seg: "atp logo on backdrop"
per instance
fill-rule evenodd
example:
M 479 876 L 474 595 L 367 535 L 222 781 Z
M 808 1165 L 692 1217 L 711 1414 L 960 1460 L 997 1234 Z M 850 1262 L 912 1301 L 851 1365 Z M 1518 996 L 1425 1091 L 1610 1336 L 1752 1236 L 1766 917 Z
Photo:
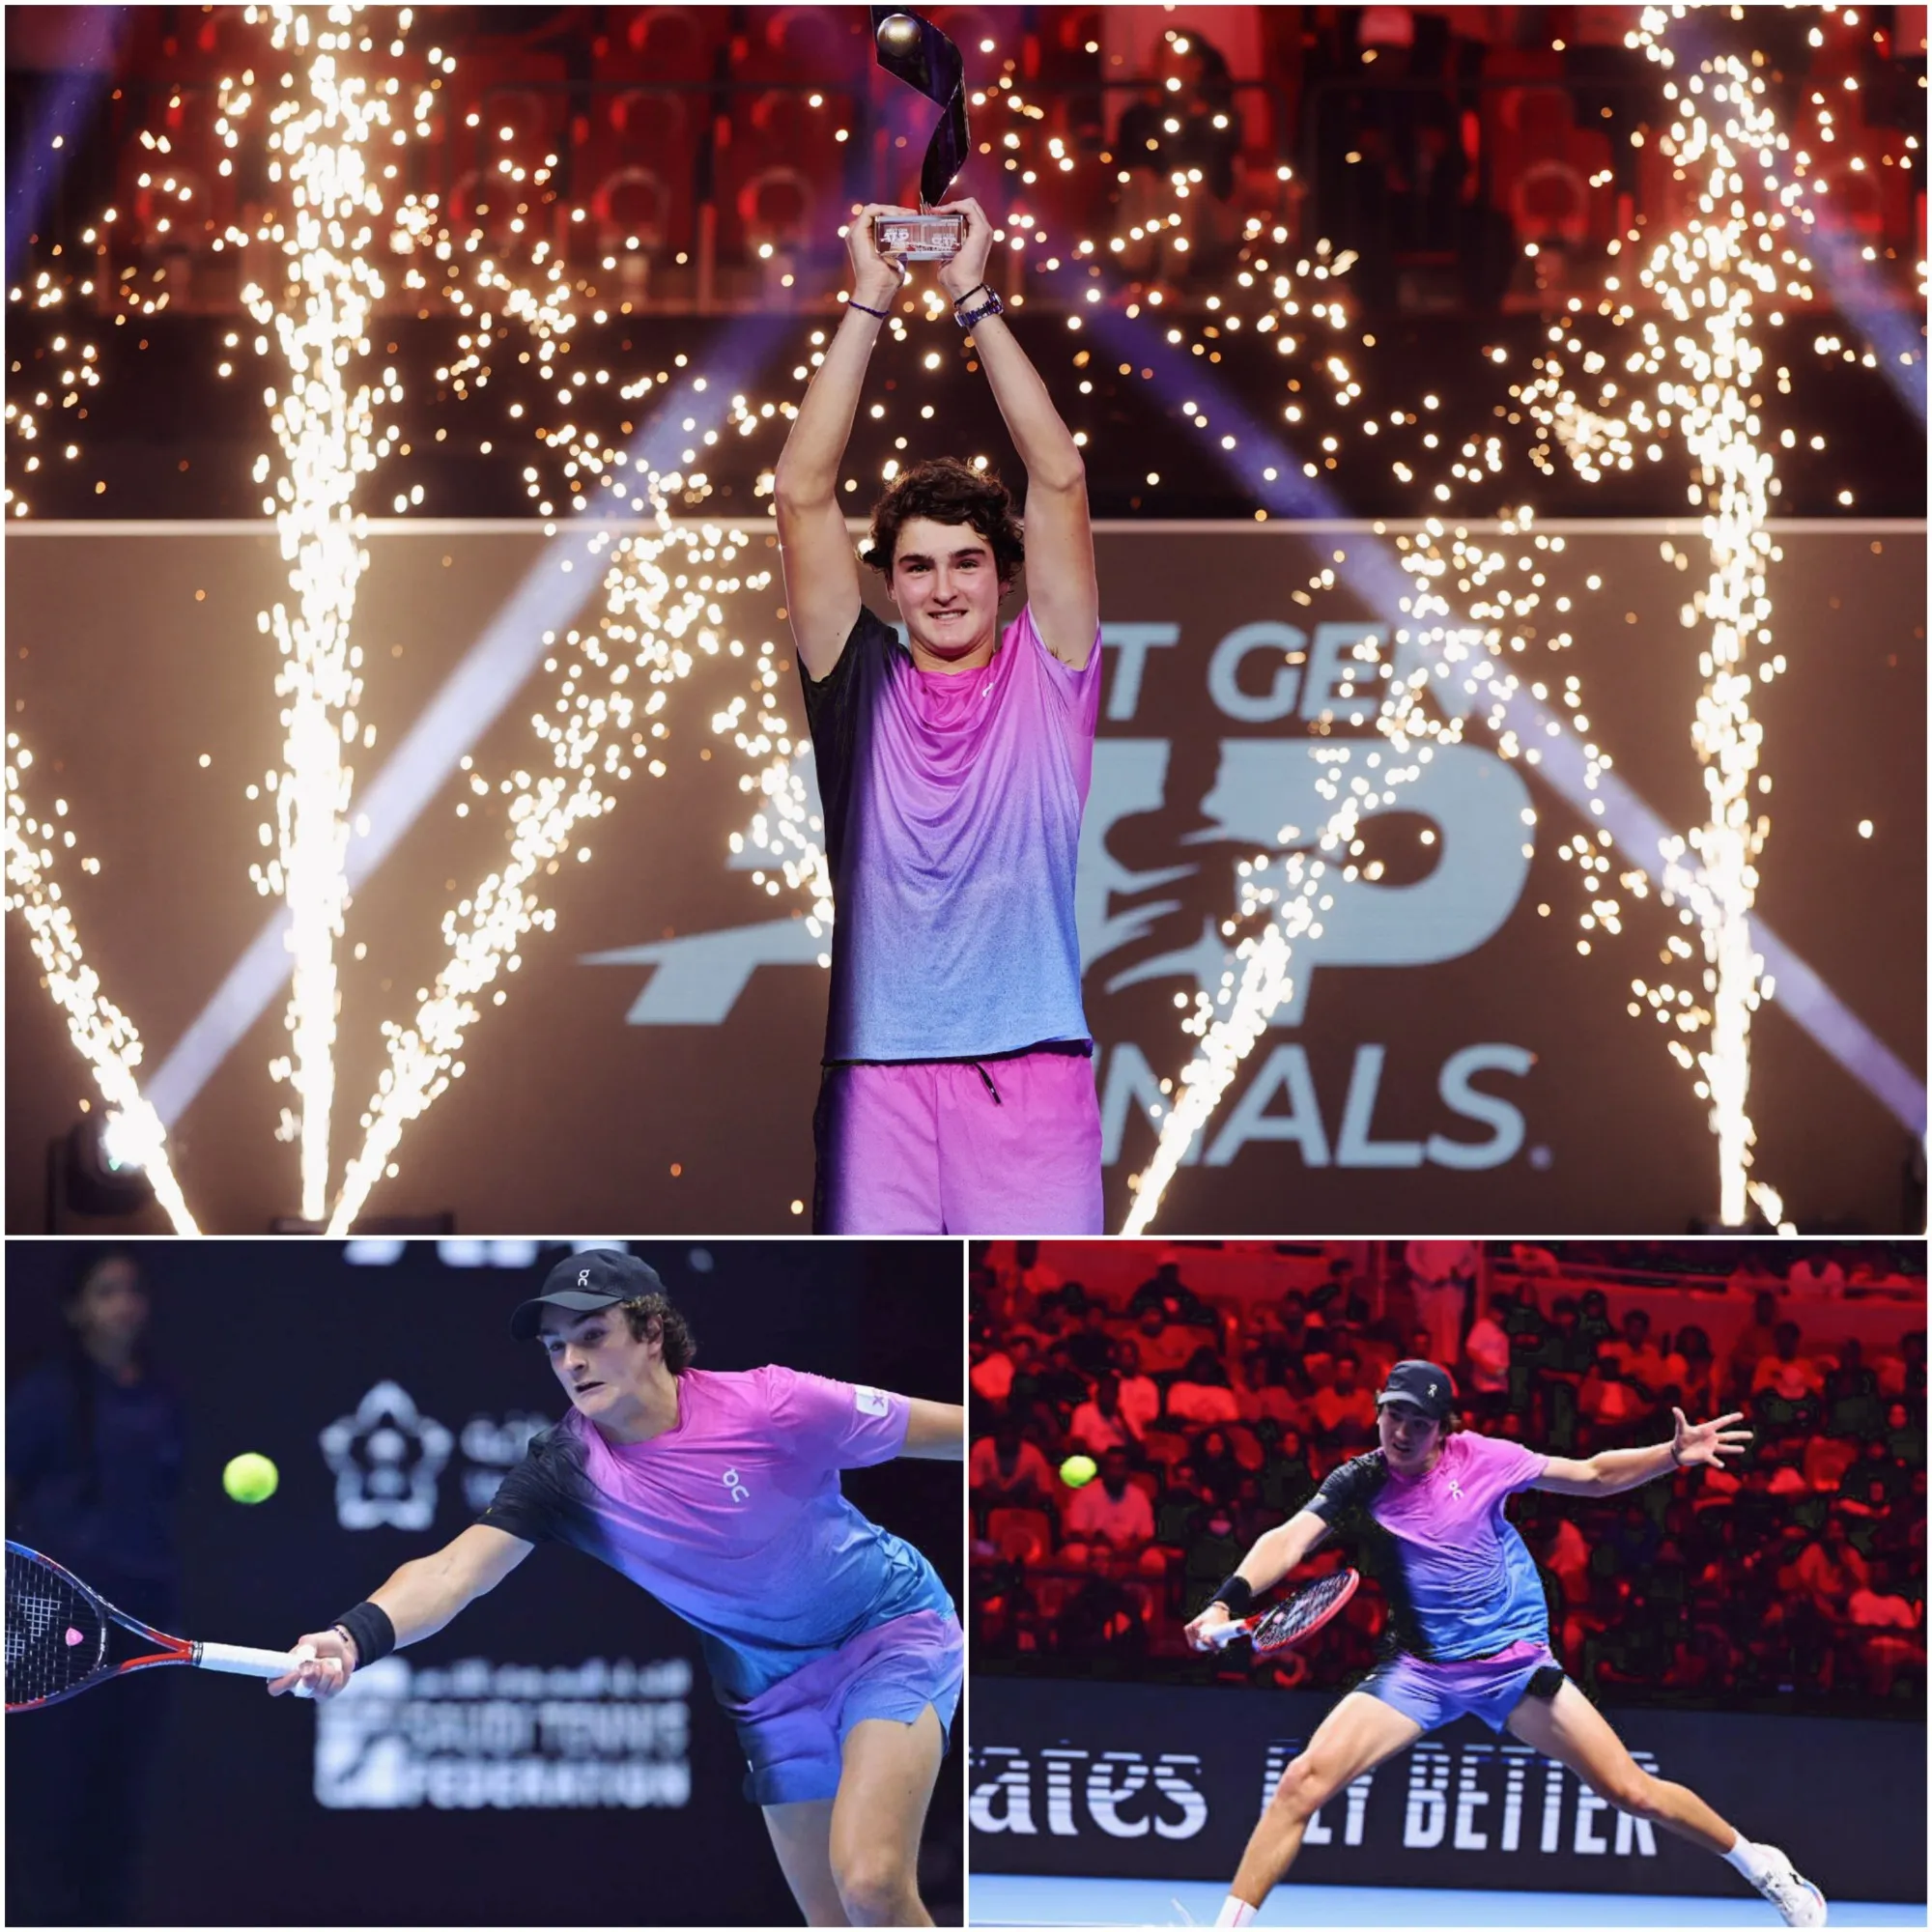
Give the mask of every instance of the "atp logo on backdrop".
M 1147 677 L 1183 641 L 1178 623 L 1106 623 L 1106 681 L 1080 850 L 1076 912 L 1090 1013 L 1100 1037 L 1104 1160 L 1117 1163 L 1131 1109 L 1155 1122 L 1165 1105 L 1159 1082 L 1180 1044 L 1174 1037 L 1139 1040 L 1110 1032 L 1101 999 L 1146 983 L 1172 984 L 1179 1004 L 1217 990 L 1238 962 L 1224 925 L 1237 903 L 1236 866 L 1264 852 L 1277 884 L 1290 855 L 1311 851 L 1342 787 L 1365 797 L 1363 827 L 1396 812 L 1416 823 L 1426 862 L 1420 875 L 1399 884 L 1329 868 L 1319 936 L 1297 942 L 1291 995 L 1272 1016 L 1275 1030 L 1300 1027 L 1312 980 L 1348 967 L 1427 967 L 1476 952 L 1501 930 L 1520 903 L 1533 852 L 1535 811 L 1519 769 L 1484 746 L 1442 742 L 1402 761 L 1413 775 L 1398 785 L 1387 781 L 1396 757 L 1374 728 L 1384 680 L 1427 668 L 1439 710 L 1466 715 L 1474 695 L 1383 624 L 1355 620 L 1300 626 L 1267 619 L 1232 628 L 1208 648 L 1204 688 L 1217 722 L 1246 728 L 1217 737 L 1206 718 L 1193 732 L 1169 735 L 1145 735 Z M 1294 1141 L 1306 1167 L 1487 1169 L 1509 1161 L 1524 1143 L 1524 1118 L 1512 1101 L 1474 1084 L 1478 1076 L 1524 1077 L 1536 1056 L 1510 1041 L 1475 1041 L 1450 1051 L 1435 1073 L 1442 1131 L 1405 1141 L 1378 1136 L 1374 1113 L 1389 1044 L 1359 1042 L 1344 1094 L 1317 1095 L 1304 1048 L 1296 1041 L 1257 1051 L 1244 1093 L 1191 1159 L 1226 1166 L 1249 1140 Z M 789 918 L 585 955 L 584 963 L 651 968 L 626 1017 L 631 1025 L 723 1025 L 760 965 L 814 965 L 828 943 Z M 746 838 L 729 864 L 744 871 L 771 862 Z M 1211 741 L 1211 776 L 1195 774 Z M 811 781 L 809 754 L 796 767 Z

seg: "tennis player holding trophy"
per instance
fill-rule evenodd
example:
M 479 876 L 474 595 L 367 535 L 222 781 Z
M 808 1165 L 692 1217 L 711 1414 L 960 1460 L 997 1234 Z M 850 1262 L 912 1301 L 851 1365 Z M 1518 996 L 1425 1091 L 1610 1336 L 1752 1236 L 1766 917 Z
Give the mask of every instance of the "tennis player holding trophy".
M 775 477 L 778 528 L 821 793 L 836 913 L 824 1065 L 815 1124 L 815 1231 L 844 1234 L 1100 1234 L 1100 1126 L 1082 996 L 1073 885 L 1099 692 L 1098 602 L 1083 458 L 985 280 L 993 225 L 976 199 L 941 201 L 967 148 L 958 49 L 920 16 L 874 9 L 881 64 L 945 108 L 923 166 L 920 209 L 875 204 L 860 209 L 846 233 L 853 279 L 846 311 L 797 414 Z M 998 476 L 949 454 L 915 463 L 874 504 L 868 553 L 905 635 L 866 609 L 838 478 L 872 350 L 903 285 L 904 262 L 933 260 L 975 366 L 985 375 L 1026 472 L 1024 529 Z M 999 605 L 1026 563 L 1026 605 L 1002 629 Z

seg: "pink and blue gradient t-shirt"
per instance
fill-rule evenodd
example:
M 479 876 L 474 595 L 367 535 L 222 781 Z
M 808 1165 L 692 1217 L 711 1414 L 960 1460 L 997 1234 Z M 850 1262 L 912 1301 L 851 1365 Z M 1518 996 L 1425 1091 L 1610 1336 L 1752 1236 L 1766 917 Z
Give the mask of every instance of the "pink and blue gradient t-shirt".
M 1548 1644 L 1548 1605 L 1537 1568 L 1520 1535 L 1503 1514 L 1506 1498 L 1536 1484 L 1549 1459 L 1508 1439 L 1458 1432 L 1447 1438 L 1432 1470 L 1417 1479 L 1398 1474 L 1378 1450 L 1347 1462 L 1332 1472 L 1307 1505 L 1340 1537 L 1356 1539 L 1389 1602 L 1391 1634 L 1399 1648 L 1426 1661 L 1450 1662 L 1491 1655 L 1521 1640 Z
M 679 1416 L 674 1428 L 641 1444 L 612 1445 L 576 1410 L 532 1442 L 478 1521 L 528 1542 L 560 1541 L 615 1568 L 697 1630 L 720 1701 L 740 1705 L 870 1629 L 918 1611 L 954 1612 L 937 1573 L 917 1549 L 866 1519 L 840 1492 L 839 1470 L 891 1461 L 903 1448 L 909 1409 L 902 1396 L 774 1366 L 738 1374 L 688 1370 L 677 1378 Z
M 889 624 L 863 608 L 837 665 L 824 680 L 805 679 L 806 706 L 816 757 L 835 908 L 826 1062 L 970 1059 L 1091 1038 L 1084 1012 L 1074 891 L 1081 820 L 1091 776 L 1100 680 L 1100 645 L 1077 672 L 1047 650 L 1027 609 L 1006 630 L 990 663 L 975 672 L 922 671 Z

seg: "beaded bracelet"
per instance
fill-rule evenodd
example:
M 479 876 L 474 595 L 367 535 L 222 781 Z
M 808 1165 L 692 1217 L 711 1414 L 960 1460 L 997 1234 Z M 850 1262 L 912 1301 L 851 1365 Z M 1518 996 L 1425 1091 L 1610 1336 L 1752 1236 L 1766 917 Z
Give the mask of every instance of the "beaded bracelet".
M 867 305 L 859 303 L 854 298 L 847 297 L 847 307 L 882 319 L 890 319 L 890 310 L 873 308 Z

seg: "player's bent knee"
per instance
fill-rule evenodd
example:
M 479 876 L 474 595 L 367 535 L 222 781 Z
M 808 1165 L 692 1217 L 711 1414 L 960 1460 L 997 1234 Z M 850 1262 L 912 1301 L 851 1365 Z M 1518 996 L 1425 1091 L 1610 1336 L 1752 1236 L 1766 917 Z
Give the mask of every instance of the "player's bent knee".
M 856 1925 L 887 1925 L 906 1923 L 909 1909 L 918 1899 L 913 1873 L 900 1859 L 890 1854 L 863 1852 L 835 1864 L 834 1878 L 848 1918 Z
M 1598 1788 L 1598 1795 L 1618 1808 L 1634 1816 L 1653 1820 L 1662 1815 L 1663 1808 L 1659 1780 L 1636 1767 L 1629 1775 L 1604 1779 Z
M 1319 1761 L 1305 1753 L 1290 1762 L 1281 1776 L 1271 1803 L 1291 1818 L 1305 1824 L 1334 1793 L 1336 1781 L 1331 1772 Z

